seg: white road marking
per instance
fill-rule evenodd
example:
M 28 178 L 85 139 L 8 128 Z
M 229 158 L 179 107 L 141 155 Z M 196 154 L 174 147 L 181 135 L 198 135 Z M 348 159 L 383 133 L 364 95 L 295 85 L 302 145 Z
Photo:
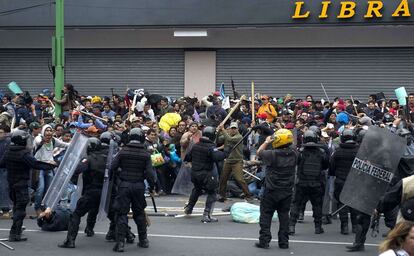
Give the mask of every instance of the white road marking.
M 242 241 L 258 241 L 258 238 L 231 237 L 203 236 L 194 236 L 180 235 L 158 234 L 148 234 L 149 237 L 174 238 L 187 239 L 214 240 L 219 240 Z M 289 242 L 294 243 L 312 244 L 333 245 L 352 245 L 352 243 L 342 242 L 321 241 L 295 240 L 289 240 Z M 25 230 L 25 232 L 43 232 L 45 231 L 37 230 Z M 366 246 L 370 246 L 377 247 L 380 245 L 376 244 L 370 244 L 368 243 L 364 245 Z M 104 232 L 95 232 L 95 234 L 106 235 L 106 233 Z M 0 228 L 0 231 L 9 231 L 9 229 L 4 229 Z M 272 240 L 273 242 L 277 242 L 277 240 Z M 67 231 L 63 231 L 61 232 L 65 232 Z M 48 233 L 50 232 L 46 232 L 44 233 Z M 82 233 L 84 232 L 80 232 L 78 233 Z

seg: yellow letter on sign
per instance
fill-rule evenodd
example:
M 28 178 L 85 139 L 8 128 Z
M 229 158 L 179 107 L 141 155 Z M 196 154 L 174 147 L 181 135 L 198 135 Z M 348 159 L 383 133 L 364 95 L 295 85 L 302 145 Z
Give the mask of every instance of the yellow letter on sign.
M 328 18 L 327 12 L 330 4 L 331 4 L 331 1 L 323 1 L 322 3 L 322 7 L 321 12 L 319 16 L 320 19 L 327 18 Z
M 341 6 L 340 13 L 337 17 L 337 18 L 344 19 L 353 17 L 355 14 L 355 10 L 356 4 L 355 2 L 345 1 L 346 2 L 341 2 Z
M 401 2 L 395 11 L 392 15 L 392 17 L 411 17 L 411 14 L 409 8 L 408 1 L 406 0 L 402 0 Z M 402 12 L 402 16 L 401 14 Z
M 383 7 L 383 2 L 381 1 L 368 1 L 368 5 L 366 15 L 365 14 L 364 18 L 373 18 L 375 13 L 375 17 L 380 18 L 378 17 L 382 17 L 382 15 L 380 11 Z
M 305 12 L 307 13 L 301 14 L 302 5 L 303 7 L 304 3 L 305 2 L 297 2 L 295 3 L 296 7 L 295 10 L 295 14 L 291 17 L 294 19 L 299 19 L 308 18 L 310 14 L 310 11 Z

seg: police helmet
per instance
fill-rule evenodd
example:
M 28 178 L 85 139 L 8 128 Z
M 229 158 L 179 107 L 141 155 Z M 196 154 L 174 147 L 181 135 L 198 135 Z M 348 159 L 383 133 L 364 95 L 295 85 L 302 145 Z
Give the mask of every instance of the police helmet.
M 87 145 L 88 152 L 92 152 L 97 151 L 101 148 L 101 142 L 98 138 L 94 137 L 92 137 L 88 139 L 88 147 Z
M 209 140 L 214 141 L 216 137 L 216 130 L 215 128 L 211 126 L 208 126 L 203 129 L 202 134 L 203 137 L 207 137 Z
M 303 136 L 304 142 L 305 143 L 318 143 L 319 138 L 318 137 L 316 132 L 312 130 L 308 130 L 306 131 L 305 132 Z
M 129 135 L 129 140 L 132 141 L 137 141 L 141 143 L 144 143 L 145 141 L 145 135 L 144 131 L 140 128 L 134 128 L 130 130 Z
M 383 122 L 386 123 L 391 123 L 395 120 L 393 116 L 391 114 L 387 113 L 386 113 L 383 118 Z
M 397 135 L 399 135 L 401 137 L 406 138 L 407 142 L 408 147 L 410 144 L 411 146 L 412 141 L 412 137 L 411 133 L 408 129 L 404 128 L 401 128 L 396 131 Z
M 318 126 L 314 125 L 311 126 L 307 129 L 314 132 L 315 132 L 318 137 L 321 137 L 321 130 Z
M 22 130 L 16 130 L 12 132 L 11 137 L 11 142 L 16 145 L 25 146 L 27 145 L 27 140 L 29 136 L 29 135 L 26 131 Z
M 106 144 L 109 145 L 111 140 L 113 136 L 113 134 L 112 133 L 107 131 L 107 132 L 102 133 L 100 136 L 100 140 L 102 144 Z
M 357 131 L 356 132 L 356 141 L 357 143 L 361 143 L 364 137 L 367 132 L 367 130 L 362 128 Z
M 354 131 L 351 129 L 345 128 L 347 129 L 344 129 L 340 136 L 341 143 L 352 143 L 356 141 L 356 137 Z

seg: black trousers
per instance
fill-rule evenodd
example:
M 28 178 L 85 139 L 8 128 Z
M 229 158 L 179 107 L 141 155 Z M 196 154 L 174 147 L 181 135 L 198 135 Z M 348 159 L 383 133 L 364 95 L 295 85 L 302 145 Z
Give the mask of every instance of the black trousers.
M 339 212 L 340 221 L 342 225 L 348 225 L 348 212 L 350 215 L 351 219 L 351 223 L 352 225 L 356 225 L 357 223 L 356 219 L 357 215 L 357 211 L 349 207 L 345 207 L 340 211 Z M 335 199 L 338 201 L 338 205 L 337 207 L 338 209 L 342 207 L 344 205 L 340 202 L 339 198 L 343 188 L 344 183 L 341 183 L 335 182 L 334 195 Z
M 354 210 L 357 214 L 356 221 L 356 226 L 355 245 L 362 245 L 364 244 L 366 240 L 366 236 L 370 226 L 371 216 L 361 212 Z
M 292 196 L 292 190 L 271 190 L 265 189 L 261 202 L 260 209 L 260 223 L 259 239 L 261 243 L 270 243 L 272 238 L 271 231 L 271 224 L 273 215 L 276 210 L 277 212 L 279 221 L 279 225 L 278 240 L 279 245 L 288 245 L 289 235 L 288 237 L 289 213 Z
M 21 235 L 22 231 L 23 222 L 26 215 L 26 207 L 29 202 L 28 181 L 23 179 L 22 181 L 12 184 L 9 183 L 9 196 L 13 203 L 13 223 L 10 232 L 10 236 Z
M 204 172 L 196 173 L 192 172 L 192 181 L 194 185 L 193 189 L 190 196 L 188 206 L 193 208 L 198 200 L 199 196 L 203 194 L 204 190 L 207 194 L 205 206 L 205 213 L 209 213 L 213 210 L 214 204 L 217 199 L 217 190 L 218 186 L 217 177 L 214 177 L 211 172 Z
M 85 215 L 89 212 L 94 212 L 99 210 L 100 199 L 101 195 L 101 189 L 87 189 L 83 194 L 77 203 L 76 208 L 71 215 L 68 228 L 68 239 L 75 240 L 77 236 L 81 219 Z M 96 222 L 96 217 L 95 220 Z
M 115 199 L 114 205 L 116 213 L 116 236 L 117 242 L 125 240 L 126 235 L 128 231 L 128 219 L 127 215 L 132 208 L 134 222 L 136 223 L 138 231 L 139 240 L 147 239 L 147 223 L 145 215 L 146 202 L 144 192 L 145 194 L 145 186 L 143 182 L 132 183 L 130 182 L 122 181 L 118 187 L 118 193 Z
M 298 219 L 299 213 L 301 213 L 304 201 L 306 202 L 309 198 L 310 202 L 311 200 L 314 221 L 315 225 L 322 225 L 322 208 L 323 202 L 324 190 L 322 186 L 315 187 L 307 186 L 296 185 L 295 194 L 293 201 L 293 205 L 292 209 L 290 213 L 290 224 L 295 225 Z

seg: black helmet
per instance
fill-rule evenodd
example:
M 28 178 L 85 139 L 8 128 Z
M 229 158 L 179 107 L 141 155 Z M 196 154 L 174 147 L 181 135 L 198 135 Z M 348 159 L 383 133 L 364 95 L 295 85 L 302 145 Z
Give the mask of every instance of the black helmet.
M 356 134 L 356 141 L 357 143 L 361 143 L 364 137 L 367 132 L 367 130 L 360 128 L 362 129 L 360 129 L 357 131 L 356 132 L 357 136 Z
M 113 134 L 112 133 L 107 131 L 107 132 L 102 133 L 100 136 L 100 140 L 102 144 L 106 144 L 109 145 L 112 138 L 113 138 Z
M 318 137 L 322 136 L 321 135 L 321 130 L 318 126 L 314 125 L 311 126 L 307 129 L 314 132 L 315 132 Z
M 16 130 L 12 132 L 11 137 L 11 142 L 16 145 L 25 146 L 27 145 L 27 140 L 29 136 L 29 135 L 26 131 L 20 130 Z
M 101 142 L 98 138 L 94 137 L 92 137 L 88 139 L 88 148 L 87 146 L 88 152 L 92 152 L 97 151 L 101 148 Z
M 386 113 L 383 118 L 383 122 L 386 123 L 390 123 L 394 121 L 395 120 L 393 116 L 391 114 L 387 113 Z
M 340 139 L 342 144 L 343 143 L 352 143 L 356 141 L 356 137 L 354 131 L 351 129 L 345 128 L 341 134 Z
M 144 131 L 140 128 L 134 128 L 130 130 L 129 135 L 129 140 L 132 141 L 137 141 L 141 143 L 144 143 L 145 141 L 145 135 Z
M 305 143 L 318 143 L 318 137 L 316 132 L 312 130 L 308 130 L 306 131 L 305 132 L 303 136 L 304 142 Z
M 412 141 L 412 137 L 411 133 L 408 129 L 404 128 L 401 128 L 396 131 L 397 135 L 399 135 L 401 137 L 406 138 L 407 142 L 408 147 L 410 144 L 411 146 Z
M 208 126 L 204 128 L 202 132 L 202 136 L 207 138 L 212 141 L 214 141 L 216 137 L 216 130 L 215 128 L 211 126 Z

